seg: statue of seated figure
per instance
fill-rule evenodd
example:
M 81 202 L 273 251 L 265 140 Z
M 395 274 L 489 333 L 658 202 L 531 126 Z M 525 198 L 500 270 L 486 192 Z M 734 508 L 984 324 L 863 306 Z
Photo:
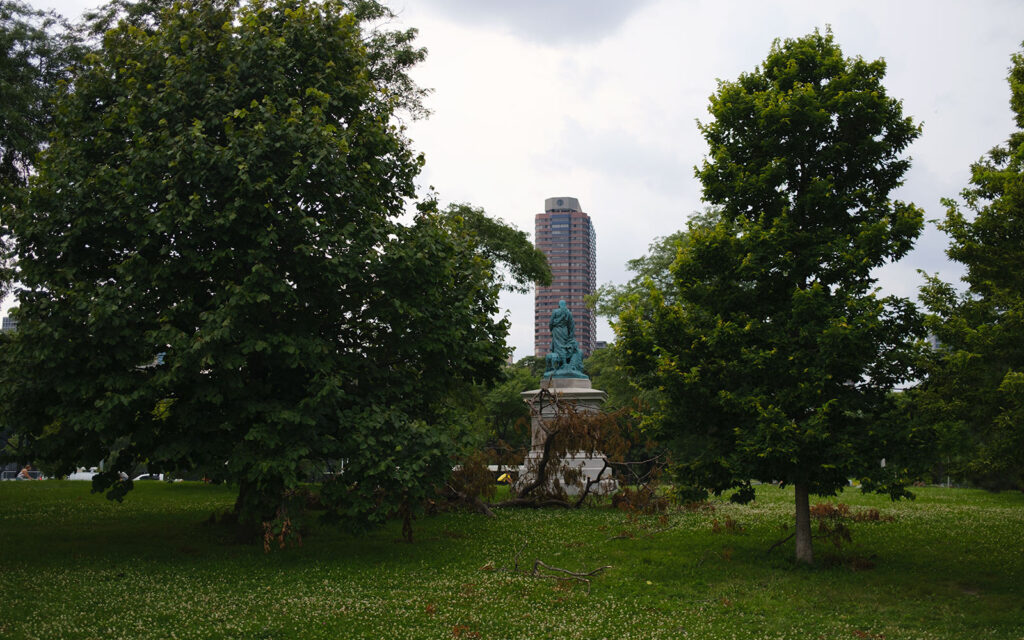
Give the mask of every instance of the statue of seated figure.
M 565 301 L 561 300 L 558 308 L 553 311 L 549 325 L 552 337 L 551 350 L 545 358 L 546 368 L 543 378 L 589 378 L 583 372 L 583 357 L 575 338 L 574 321 Z

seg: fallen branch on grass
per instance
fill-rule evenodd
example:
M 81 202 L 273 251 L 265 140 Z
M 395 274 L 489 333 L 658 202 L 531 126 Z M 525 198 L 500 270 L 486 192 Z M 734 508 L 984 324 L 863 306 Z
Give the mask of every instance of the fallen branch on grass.
M 772 552 L 776 548 L 788 541 L 792 539 L 796 535 L 795 531 L 782 538 L 771 545 L 765 552 L 767 554 Z M 830 535 L 812 535 L 812 539 L 831 539 L 834 537 Z
M 470 497 L 465 493 L 454 488 L 451 484 L 447 484 L 446 488 L 453 497 L 457 498 L 457 501 L 470 506 L 480 513 L 488 517 L 496 517 L 494 513 L 489 506 L 485 503 L 477 496 Z
M 607 569 L 611 569 L 611 565 L 607 565 L 599 567 L 588 572 L 575 572 L 549 565 L 536 558 L 531 575 L 534 577 L 547 578 L 559 580 L 573 580 L 587 584 L 586 585 L 588 595 L 590 591 L 591 578 Z M 566 574 L 569 577 L 565 578 L 560 576 L 539 574 L 541 568 L 548 571 Z
M 586 591 L 589 596 L 590 590 L 591 578 L 612 567 L 609 564 L 589 571 L 583 571 L 577 572 L 550 565 L 539 559 L 535 559 L 532 570 L 528 573 L 519 569 L 519 558 L 529 545 L 527 540 L 515 552 L 513 556 L 513 568 L 503 567 L 494 570 L 492 562 L 485 565 L 484 569 L 489 571 L 496 570 L 514 573 L 542 579 L 550 579 L 558 581 L 574 581 L 586 584 Z M 542 569 L 555 574 L 565 574 L 563 575 L 541 574 Z
M 556 498 L 543 498 L 520 497 L 509 499 L 492 505 L 495 507 L 522 507 L 533 508 L 554 507 L 571 508 L 572 506 L 567 501 Z

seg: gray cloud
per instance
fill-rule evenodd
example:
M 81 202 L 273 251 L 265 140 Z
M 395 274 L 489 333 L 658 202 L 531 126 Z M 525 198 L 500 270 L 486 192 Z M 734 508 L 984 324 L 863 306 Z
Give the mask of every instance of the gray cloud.
M 562 149 L 571 150 L 570 154 L 545 157 L 554 169 L 562 171 L 574 168 L 582 168 L 592 170 L 609 178 L 634 180 L 657 192 L 676 196 L 693 195 L 696 187 L 693 167 L 699 161 L 699 157 L 686 154 L 678 146 L 669 144 L 657 145 L 640 139 L 634 134 L 624 129 L 600 129 L 585 126 L 575 119 L 569 118 L 565 124 Z
M 418 0 L 417 4 L 433 10 L 454 22 L 497 29 L 523 39 L 551 46 L 571 46 L 583 43 L 591 44 L 617 31 L 630 16 L 651 3 L 651 0 L 454 0 Z M 398 9 L 399 3 L 393 2 L 392 6 Z

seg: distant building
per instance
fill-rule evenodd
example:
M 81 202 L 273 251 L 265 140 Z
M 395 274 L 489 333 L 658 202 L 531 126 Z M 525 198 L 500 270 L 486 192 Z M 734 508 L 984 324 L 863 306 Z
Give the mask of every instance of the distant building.
M 5 332 L 9 331 L 13 331 L 17 329 L 17 322 L 15 318 L 5 316 L 2 319 L 0 326 L 0 330 Z
M 596 291 L 596 234 L 589 215 L 582 211 L 578 199 L 569 197 L 554 197 L 545 199 L 545 212 L 535 216 L 535 244 L 546 256 L 552 272 L 552 284 L 548 287 L 537 286 L 535 296 L 535 356 L 543 357 L 549 352 L 551 341 L 549 323 L 553 309 L 557 308 L 560 300 L 565 300 L 574 318 L 576 339 L 584 356 L 588 356 L 595 350 L 596 336 L 596 317 L 584 302 L 584 297 Z
M 595 350 L 597 350 L 604 349 L 608 347 L 608 342 L 606 341 L 596 341 L 595 344 Z

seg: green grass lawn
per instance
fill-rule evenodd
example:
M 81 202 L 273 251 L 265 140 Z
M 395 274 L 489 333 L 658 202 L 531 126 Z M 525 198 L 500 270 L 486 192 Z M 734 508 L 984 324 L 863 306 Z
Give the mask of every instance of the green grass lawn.
M 897 503 L 851 490 L 838 498 L 856 510 L 875 507 L 896 521 L 853 523 L 853 544 L 837 551 L 825 541 L 816 541 L 817 567 L 804 569 L 792 563 L 792 542 L 766 553 L 792 519 L 792 491 L 759 486 L 757 502 L 744 507 L 715 501 L 713 511 L 670 513 L 665 523 L 650 515 L 634 520 L 607 507 L 572 511 L 499 511 L 495 520 L 468 513 L 449 513 L 416 521 L 414 545 L 402 542 L 398 524 L 358 538 L 336 530 L 315 530 L 301 548 L 264 554 L 262 547 L 233 544 L 221 529 L 201 524 L 213 511 L 229 509 L 235 497 L 229 488 L 196 484 L 140 483 L 121 505 L 89 493 L 88 482 L 0 482 L 0 638 L 697 638 L 1003 638 L 1024 639 L 1024 494 L 919 488 L 917 501 Z M 590 586 L 534 578 L 504 570 L 522 546 L 521 565 L 537 560 L 577 572 L 611 564 Z

